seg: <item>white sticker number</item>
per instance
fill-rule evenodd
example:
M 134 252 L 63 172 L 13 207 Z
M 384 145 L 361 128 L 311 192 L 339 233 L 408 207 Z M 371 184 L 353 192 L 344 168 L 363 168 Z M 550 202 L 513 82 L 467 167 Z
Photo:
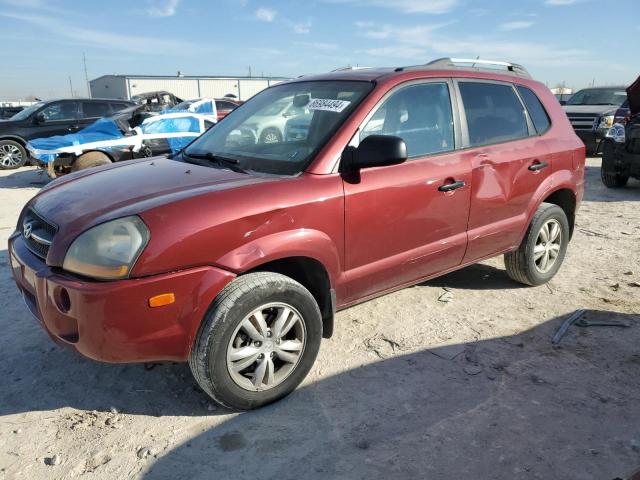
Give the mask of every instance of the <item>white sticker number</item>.
M 311 100 L 307 106 L 308 110 L 317 110 L 335 112 L 339 113 L 349 106 L 351 102 L 345 100 L 323 99 L 317 98 L 312 100 Z

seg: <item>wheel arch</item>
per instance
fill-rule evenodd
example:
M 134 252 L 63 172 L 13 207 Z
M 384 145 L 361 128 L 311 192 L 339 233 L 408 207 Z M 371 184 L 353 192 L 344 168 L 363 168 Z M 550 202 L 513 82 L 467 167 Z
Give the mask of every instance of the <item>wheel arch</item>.
M 21 144 L 26 151 L 26 144 L 29 142 L 23 138 L 19 136 L 11 135 L 0 135 L 0 141 L 5 140 L 11 140 Z M 27 153 L 28 155 L 28 150 Z
M 569 225 L 571 239 L 574 230 L 577 201 L 575 192 L 572 189 L 564 187 L 566 188 L 560 188 L 547 195 L 540 203 L 550 203 L 559 206 L 566 214 Z
M 110 152 L 103 150 L 94 148 L 94 149 L 87 150 L 78 155 L 74 155 L 74 159 L 72 163 L 74 163 L 82 156 L 88 153 L 99 153 L 103 154 L 108 157 L 111 162 L 115 164 L 116 161 L 114 157 Z
M 335 294 L 332 288 L 329 273 L 323 264 L 315 258 L 303 256 L 295 256 L 293 257 L 286 257 L 274 260 L 258 265 L 244 273 L 261 272 L 259 271 L 278 273 L 289 277 L 303 285 L 312 295 L 315 299 L 321 312 L 323 325 L 323 338 L 331 338 L 333 331 L 335 308 Z

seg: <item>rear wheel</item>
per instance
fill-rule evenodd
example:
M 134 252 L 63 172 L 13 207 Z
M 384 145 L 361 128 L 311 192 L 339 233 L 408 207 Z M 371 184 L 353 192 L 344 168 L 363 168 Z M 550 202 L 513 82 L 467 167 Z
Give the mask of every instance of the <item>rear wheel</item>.
M 79 156 L 71 166 L 71 171 L 74 172 L 85 169 L 90 168 L 111 164 L 111 159 L 105 154 L 101 152 L 94 151 L 85 153 Z
M 0 169 L 4 170 L 11 169 L 15 169 L 24 166 L 27 160 L 27 153 L 24 147 L 18 142 L 11 140 L 0 140 Z
M 269 272 L 256 272 L 239 277 L 226 286 L 214 301 L 199 330 L 189 361 L 191 369 L 198 384 L 215 400 L 226 407 L 241 410 L 253 409 L 275 401 L 289 394 L 305 377 L 315 361 L 322 336 L 322 323 L 320 311 L 314 298 L 307 289 L 292 279 L 283 275 Z
M 504 259 L 508 275 L 514 280 L 527 285 L 534 286 L 544 284 L 553 278 L 559 269 L 565 256 L 570 234 L 568 221 L 565 213 L 558 205 L 543 203 L 538 209 L 518 250 L 505 254 Z

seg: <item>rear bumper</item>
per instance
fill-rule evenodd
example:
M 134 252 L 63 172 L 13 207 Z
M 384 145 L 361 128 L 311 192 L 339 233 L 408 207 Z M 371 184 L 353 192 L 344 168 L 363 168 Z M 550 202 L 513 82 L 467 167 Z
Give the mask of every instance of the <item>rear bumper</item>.
M 108 282 L 85 280 L 51 268 L 26 248 L 21 236 L 13 236 L 9 239 L 9 255 L 13 276 L 28 308 L 55 342 L 74 349 L 83 355 L 96 360 L 115 363 L 159 361 L 164 360 L 182 361 L 186 360 L 201 321 L 214 298 L 225 285 L 234 278 L 233 274 L 214 267 L 201 267 L 143 278 Z M 174 293 L 176 302 L 162 307 L 152 308 L 148 306 L 148 298 L 164 293 Z

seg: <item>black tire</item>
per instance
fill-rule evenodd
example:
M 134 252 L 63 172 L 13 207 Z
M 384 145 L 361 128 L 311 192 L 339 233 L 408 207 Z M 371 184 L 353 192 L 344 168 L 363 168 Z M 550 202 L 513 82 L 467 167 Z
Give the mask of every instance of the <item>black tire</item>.
M 112 164 L 111 159 L 105 154 L 101 152 L 95 151 L 91 151 L 83 154 L 79 156 L 71 166 L 71 171 L 74 172 L 90 168 Z
M 569 240 L 570 233 L 569 224 L 565 212 L 557 205 L 542 202 L 534 216 L 520 245 L 517 250 L 505 254 L 504 258 L 507 274 L 515 281 L 531 286 L 537 286 L 545 283 L 552 279 L 560 268 L 565 256 Z M 559 253 L 549 271 L 541 272 L 537 267 L 534 258 L 534 250 L 541 228 L 553 218 L 558 221 L 561 231 L 561 240 Z
M 282 142 L 282 135 L 278 129 L 274 128 L 267 128 L 262 132 L 260 136 L 259 143 L 278 143 Z
M 616 172 L 613 146 L 609 145 L 610 142 L 606 142 L 603 155 L 601 169 L 601 179 L 604 185 L 609 188 L 622 188 L 628 183 L 629 177 L 628 175 L 624 175 Z
M 20 168 L 25 165 L 28 159 L 28 155 L 26 150 L 22 144 L 13 140 L 0 140 L 0 170 L 7 170 Z M 16 155 L 19 157 L 16 160 Z
M 215 299 L 202 322 L 192 348 L 189 361 L 192 372 L 200 387 L 217 402 L 226 407 L 237 410 L 247 410 L 257 408 L 281 399 L 295 389 L 306 376 L 313 365 L 318 352 L 322 336 L 322 323 L 321 314 L 315 299 L 307 289 L 289 277 L 280 274 L 268 272 L 257 272 L 238 277 L 226 286 Z M 227 366 L 227 349 L 238 326 L 252 311 L 272 302 L 284 302 L 297 310 L 303 319 L 306 330 L 306 342 L 299 361 L 289 375 L 280 383 L 268 389 L 260 391 L 252 391 L 241 387 L 232 378 Z

